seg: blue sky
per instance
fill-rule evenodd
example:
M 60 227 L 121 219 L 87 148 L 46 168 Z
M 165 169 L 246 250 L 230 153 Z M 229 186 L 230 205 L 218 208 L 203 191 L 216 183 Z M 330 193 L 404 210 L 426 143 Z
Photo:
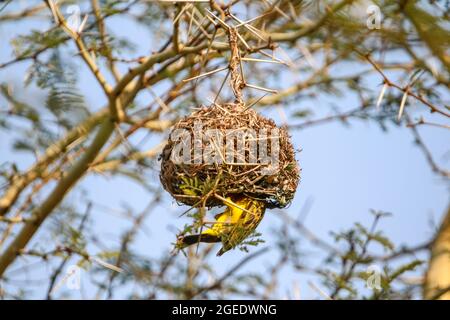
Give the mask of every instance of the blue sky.
M 393 216 L 382 221 L 380 227 L 396 244 L 417 244 L 429 238 L 432 233 L 430 219 L 439 222 L 449 200 L 448 185 L 438 176 L 433 173 L 420 149 L 415 146 L 411 132 L 403 127 L 390 126 L 388 132 L 384 132 L 374 123 L 351 120 L 351 127 L 345 127 L 338 122 L 291 132 L 295 147 L 303 150 L 297 155 L 302 171 L 301 182 L 294 201 L 286 211 L 295 218 L 308 198 L 312 206 L 305 220 L 306 226 L 321 238 L 331 241 L 329 232 L 347 229 L 356 221 L 368 225 L 373 220 L 368 210 L 373 209 L 391 212 Z M 187 208 L 178 206 L 167 196 L 166 201 L 152 212 L 145 228 L 149 233 L 140 232 L 134 246 L 141 254 L 158 258 L 174 240 L 174 228 L 180 228 L 188 221 L 177 216 Z M 111 179 L 100 176 L 89 176 L 80 183 L 94 197 L 96 202 L 106 204 L 110 208 L 119 208 L 125 203 L 140 212 L 150 200 L 148 193 L 135 184 L 121 178 Z M 133 40 L 141 39 L 134 56 L 144 55 L 159 47 L 147 31 L 139 26 L 115 19 L 109 27 L 119 36 L 128 37 Z M 419 130 L 440 166 L 449 168 L 447 149 L 450 145 L 450 136 L 447 130 L 423 126 Z M 107 242 L 116 237 L 127 226 L 110 210 L 97 210 L 93 218 L 98 235 Z M 39 27 L 40 23 L 27 24 L 0 24 L 0 63 L 12 58 L 9 40 L 16 35 L 24 33 L 31 27 Z M 73 62 L 80 65 L 80 88 L 94 110 L 106 104 L 93 77 L 78 60 Z M 287 270 L 282 271 L 280 297 L 292 287 L 292 282 L 297 282 L 304 298 L 314 298 L 318 295 L 309 288 L 307 281 L 311 279 L 308 275 Z M 0 130 L 0 164 L 9 161 L 17 161 L 22 170 L 33 160 L 26 155 L 13 152 L 11 148 L 11 134 Z M 27 64 L 21 64 L 9 69 L 0 70 L 0 81 L 11 83 L 20 92 L 20 87 Z M 234 251 L 213 262 L 218 274 L 223 273 L 246 255 L 242 252 Z M 271 229 L 281 220 L 269 211 L 259 228 L 266 239 L 266 245 L 272 245 Z M 269 252 L 244 268 L 254 270 L 270 264 L 273 260 L 273 253 Z M 317 115 L 329 114 L 328 98 L 320 95 L 317 99 Z M 350 97 L 338 100 L 343 109 L 355 107 Z M 265 109 L 263 113 L 280 121 L 278 111 Z M 83 282 L 85 294 L 92 297 L 92 288 L 87 282 Z M 370 85 L 378 91 L 380 79 L 375 77 Z M 428 120 L 442 122 L 442 118 L 426 114 Z M 423 105 L 411 104 L 411 109 L 423 110 Z M 154 179 L 158 178 L 159 164 L 154 167 Z M 299 108 L 311 101 L 298 101 Z M 29 88 L 32 95 L 37 102 L 35 89 Z M 448 92 L 443 95 L 442 100 L 449 102 Z M 36 289 L 35 296 L 39 298 L 41 289 Z M 28 93 L 24 91 L 23 97 L 26 101 Z M 78 293 L 73 293 L 74 298 L 79 298 Z

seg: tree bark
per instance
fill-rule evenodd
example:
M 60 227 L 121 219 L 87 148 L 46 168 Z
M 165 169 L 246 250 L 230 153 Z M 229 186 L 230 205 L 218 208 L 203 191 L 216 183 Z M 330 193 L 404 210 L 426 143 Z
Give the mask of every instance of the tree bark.
M 432 244 L 428 270 L 426 274 L 424 289 L 424 299 L 431 299 L 450 300 L 450 206 L 449 206 L 440 228 Z

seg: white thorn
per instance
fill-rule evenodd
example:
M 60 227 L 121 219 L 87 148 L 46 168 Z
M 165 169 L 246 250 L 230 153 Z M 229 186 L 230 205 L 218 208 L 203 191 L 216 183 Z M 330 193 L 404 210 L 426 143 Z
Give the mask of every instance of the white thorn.
M 379 110 L 380 108 L 381 103 L 383 99 L 385 92 L 388 86 L 385 82 L 382 88 L 376 104 L 376 109 Z
M 399 108 L 398 119 L 396 120 L 400 121 L 402 116 L 407 99 L 408 95 L 408 89 L 405 90 L 407 91 L 405 91 L 401 101 L 401 103 Z

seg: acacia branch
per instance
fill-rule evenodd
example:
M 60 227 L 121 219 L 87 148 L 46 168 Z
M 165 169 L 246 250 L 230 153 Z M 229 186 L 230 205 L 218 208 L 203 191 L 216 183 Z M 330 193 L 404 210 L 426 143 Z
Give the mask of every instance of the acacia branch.
M 116 67 L 114 58 L 112 54 L 112 50 L 108 44 L 105 24 L 104 17 L 101 16 L 101 12 L 98 0 L 91 0 L 93 11 L 96 18 L 97 26 L 100 36 L 100 40 L 105 52 L 105 55 L 107 60 L 108 66 L 112 74 L 117 82 L 121 77 L 120 73 Z
M 60 203 L 71 188 L 82 178 L 92 162 L 93 162 L 114 131 L 115 127 L 115 120 L 107 116 L 103 121 L 96 135 L 91 144 L 86 150 L 84 154 L 60 181 L 42 204 L 32 212 L 33 222 L 25 224 L 16 237 L 0 257 L 0 278 L 10 264 L 14 261 L 20 251 L 26 246 L 43 222 Z M 123 105 L 128 105 L 135 97 L 141 88 L 143 84 L 141 79 L 121 98 Z
M 0 216 L 5 215 L 14 204 L 22 192 L 30 183 L 44 174 L 47 166 L 51 164 L 54 160 L 60 157 L 61 153 L 67 151 L 68 146 L 72 145 L 76 141 L 90 132 L 97 126 L 99 122 L 103 120 L 108 113 L 108 109 L 104 108 L 91 116 L 67 133 L 65 137 L 48 147 L 43 156 L 31 167 L 23 174 L 14 176 L 11 181 L 10 185 L 3 195 L 0 199 Z
M 370 54 L 364 54 L 356 51 L 361 55 L 368 61 L 383 78 L 385 84 L 389 86 L 397 89 L 404 93 L 404 94 L 412 97 L 419 101 L 425 105 L 430 108 L 431 112 L 436 112 L 450 118 L 450 113 L 447 112 L 438 108 L 431 103 L 424 99 L 423 97 L 412 92 L 410 86 L 402 87 L 394 83 L 387 77 L 383 71 L 378 65 L 370 56 Z
M 72 30 L 67 23 L 64 17 L 61 13 L 57 5 L 51 0 L 45 0 L 49 8 L 54 15 L 54 17 L 58 25 L 62 27 L 70 36 L 74 41 L 78 49 L 80 54 L 84 61 L 95 77 L 105 93 L 108 98 L 112 96 L 111 95 L 112 87 L 108 83 L 98 67 L 96 63 L 93 59 L 89 51 L 86 47 L 81 37 L 82 30 Z
M 83 175 L 88 168 L 90 163 L 93 161 L 103 146 L 107 141 L 113 132 L 114 128 L 114 122 L 110 119 L 105 119 L 91 145 L 83 156 L 72 168 L 65 177 L 63 177 L 40 207 L 34 210 L 32 215 L 35 220 L 31 223 L 26 223 L 12 242 L 0 257 L 0 278 L 7 268 L 15 259 L 20 251 L 27 245 L 42 223 L 62 200 L 70 188 L 74 186 L 78 180 L 80 180 Z

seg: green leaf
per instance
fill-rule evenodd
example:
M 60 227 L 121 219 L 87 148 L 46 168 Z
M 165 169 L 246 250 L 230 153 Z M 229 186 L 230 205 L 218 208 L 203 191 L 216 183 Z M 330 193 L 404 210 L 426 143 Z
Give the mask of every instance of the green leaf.
M 391 250 L 391 252 L 394 248 L 394 245 L 388 238 L 384 236 L 380 233 L 376 233 L 371 235 L 371 240 L 375 241 L 381 245 L 382 245 L 384 249 Z
M 417 266 L 421 265 L 425 262 L 421 260 L 415 260 L 411 262 L 401 266 L 394 271 L 389 275 L 389 278 L 390 282 L 391 282 L 397 278 L 405 272 L 414 270 Z
M 76 74 L 69 63 L 63 61 L 58 51 L 55 51 L 50 58 L 46 66 L 37 69 L 37 85 L 43 89 L 48 90 L 48 95 L 46 101 L 46 107 L 56 118 L 58 123 L 67 129 L 71 128 L 85 118 L 89 116 L 89 112 L 83 97 L 80 93 L 76 85 Z

